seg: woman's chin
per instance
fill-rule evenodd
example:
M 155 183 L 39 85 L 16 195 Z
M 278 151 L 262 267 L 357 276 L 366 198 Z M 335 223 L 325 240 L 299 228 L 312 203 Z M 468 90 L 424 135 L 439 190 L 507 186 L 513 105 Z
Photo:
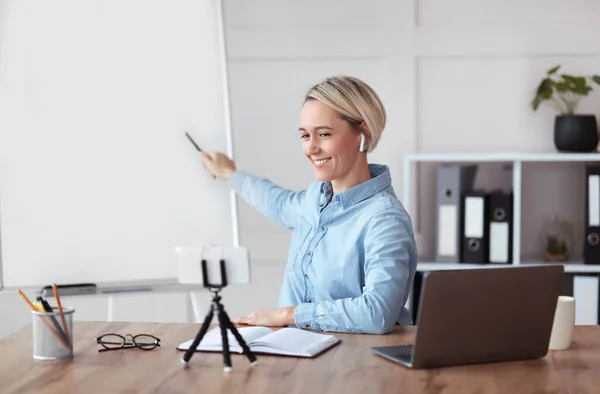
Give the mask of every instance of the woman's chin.
M 332 174 L 328 171 L 324 171 L 316 168 L 314 169 L 315 177 L 316 179 L 321 182 L 330 182 L 333 178 Z

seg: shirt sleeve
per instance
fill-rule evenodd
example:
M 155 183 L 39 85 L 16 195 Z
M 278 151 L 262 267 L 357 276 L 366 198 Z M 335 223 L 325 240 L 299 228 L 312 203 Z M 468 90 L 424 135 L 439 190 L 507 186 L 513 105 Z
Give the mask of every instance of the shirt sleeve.
M 233 189 L 241 196 L 253 207 L 277 223 L 287 228 L 294 228 L 299 218 L 301 205 L 305 194 L 305 190 L 299 191 L 298 192 L 285 189 L 274 184 L 267 179 L 257 177 L 253 175 L 237 170 L 230 175 L 229 182 Z
M 392 330 L 406 301 L 407 294 L 410 290 L 411 279 L 411 264 L 416 264 L 416 250 L 410 220 L 406 214 L 401 212 L 380 212 L 372 218 L 364 240 L 365 251 L 364 266 L 365 283 L 362 294 L 358 297 L 312 303 L 304 303 L 297 305 L 294 313 L 295 323 L 297 327 L 317 330 L 357 333 L 384 334 Z

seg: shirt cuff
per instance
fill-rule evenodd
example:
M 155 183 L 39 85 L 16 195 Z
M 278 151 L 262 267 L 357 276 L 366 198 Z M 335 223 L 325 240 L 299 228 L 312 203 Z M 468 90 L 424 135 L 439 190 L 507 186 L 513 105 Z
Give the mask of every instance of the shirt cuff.
M 300 328 L 316 330 L 320 329 L 317 324 L 316 319 L 316 303 L 301 303 L 296 306 L 294 313 L 294 317 L 296 326 Z
M 230 175 L 229 180 L 230 186 L 235 190 L 239 192 L 241 192 L 244 180 L 246 179 L 247 175 L 247 174 L 243 172 L 238 170 L 234 170 Z

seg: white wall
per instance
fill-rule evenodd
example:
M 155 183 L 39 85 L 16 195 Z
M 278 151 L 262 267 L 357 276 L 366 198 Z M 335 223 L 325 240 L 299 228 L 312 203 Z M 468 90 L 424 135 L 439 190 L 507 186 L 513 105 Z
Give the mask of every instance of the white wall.
M 300 111 L 304 95 L 311 85 L 331 75 L 346 74 L 357 76 L 371 85 L 380 95 L 389 113 L 389 120 L 380 144 L 369 160 L 390 165 L 394 184 L 400 196 L 402 166 L 401 153 L 414 150 L 414 63 L 411 51 L 413 31 L 411 25 L 412 1 L 324 1 L 312 0 L 302 2 L 261 0 L 249 2 L 238 0 L 225 0 L 227 27 L 235 158 L 238 168 L 265 177 L 285 187 L 297 190 L 307 187 L 313 178 L 312 169 L 302 153 L 297 131 Z M 240 242 L 248 247 L 256 257 L 285 261 L 291 232 L 281 228 L 258 213 L 242 201 L 240 205 Z
M 553 140 L 553 125 L 555 113 L 544 104 L 537 113 L 531 110 L 530 103 L 537 85 L 551 67 L 560 63 L 564 72 L 587 75 L 600 74 L 600 26 L 594 18 L 600 13 L 600 3 L 592 1 L 489 0 L 484 2 L 473 0 L 420 0 L 418 4 L 414 23 L 415 45 L 413 53 L 416 64 L 416 150 L 424 152 L 486 152 L 511 151 L 542 152 L 555 151 Z M 584 203 L 584 164 L 565 163 L 560 165 L 525 164 L 523 168 L 522 255 L 525 260 L 539 258 L 541 232 L 553 212 L 571 222 L 580 237 L 584 224 L 584 209 L 575 206 Z M 421 236 L 420 251 L 425 260 L 434 256 L 435 204 L 435 171 L 432 165 L 421 165 L 419 169 L 418 209 L 412 213 Z M 581 101 L 579 113 L 600 114 L 600 87 L 596 86 L 590 96 Z M 574 258 L 580 259 L 583 240 L 579 237 Z M 504 186 L 504 179 L 487 187 Z
M 591 1 L 478 0 L 338 0 L 334 1 L 308 0 L 300 2 L 289 0 L 224 0 L 228 49 L 235 159 L 239 168 L 266 177 L 287 188 L 302 189 L 312 180 L 311 170 L 302 155 L 296 132 L 303 94 L 314 82 L 333 74 L 352 74 L 370 83 L 381 95 L 390 117 L 382 141 L 369 160 L 390 165 L 396 192 L 401 195 L 403 153 L 416 151 L 505 150 L 552 150 L 552 112 L 546 109 L 534 114 L 528 106 L 532 91 L 546 69 L 559 62 L 572 73 L 600 73 L 600 28 L 596 16 L 600 14 L 600 3 Z M 240 242 L 251 250 L 254 283 L 244 288 L 229 288 L 225 296 L 226 306 L 232 316 L 257 308 L 276 306 L 291 232 L 280 228 L 240 201 Z M 433 217 L 426 215 L 433 203 L 432 196 L 425 192 L 433 180 L 431 172 L 424 171 L 416 228 L 423 233 L 422 242 L 426 253 L 431 242 Z M 194 294 L 195 303 L 184 295 L 179 302 L 186 303 L 185 311 L 169 318 L 187 320 L 203 315 L 208 304 L 204 294 Z M 0 295 L 0 311 L 5 317 L 23 310 L 22 302 L 10 295 Z M 582 103 L 582 110 L 600 113 L 600 88 L 597 93 Z M 533 168 L 522 175 L 531 181 L 548 178 L 548 169 Z M 543 206 L 531 211 L 530 228 L 523 228 L 524 234 L 534 234 Z M 137 319 L 159 319 L 153 311 L 138 311 Z M 567 171 L 561 176 L 568 180 L 577 173 Z M 136 305 L 125 297 L 122 305 Z M 559 204 L 555 198 L 548 201 L 551 207 Z M 131 316 L 125 308 L 123 318 Z M 576 216 L 568 207 L 567 215 Z M 0 322 L 0 335 L 5 322 Z
M 600 26 L 593 15 L 599 15 L 600 3 L 592 1 L 491 0 L 343 1 L 255 1 L 251 3 L 225 0 L 235 141 L 234 150 L 239 168 L 264 176 L 293 190 L 305 187 L 312 178 L 295 135 L 302 96 L 311 84 L 330 74 L 350 73 L 364 79 L 380 93 L 390 117 L 381 143 L 369 159 L 390 165 L 396 191 L 402 193 L 402 154 L 406 152 L 511 151 L 553 151 L 553 111 L 545 106 L 535 113 L 529 106 L 535 88 L 547 69 L 560 62 L 565 72 L 586 74 L 600 73 Z M 553 211 L 569 220 L 575 228 L 582 228 L 583 213 L 573 206 L 583 200 L 582 165 L 564 164 L 560 166 L 531 165 L 523 168 L 523 255 L 534 255 L 538 249 L 538 233 Z M 258 257 L 279 260 L 285 258 L 290 234 L 240 202 L 241 239 Z M 434 170 L 422 165 L 419 174 L 418 208 L 411 212 L 417 229 L 421 234 L 419 248 L 424 256 L 433 256 L 434 219 Z M 510 185 L 510 172 L 507 179 L 497 167 L 484 170 L 477 184 L 490 188 Z M 581 103 L 580 111 L 598 115 L 600 111 L 600 87 Z M 502 178 L 495 184 L 486 181 L 486 174 L 500 174 Z M 548 183 L 555 179 L 561 187 Z
M 266 177 L 283 186 L 297 190 L 306 187 L 312 179 L 312 170 L 303 157 L 297 132 L 300 108 L 304 94 L 311 85 L 330 75 L 349 74 L 362 78 L 374 87 L 381 96 L 389 112 L 388 124 L 381 143 L 370 159 L 390 165 L 394 184 L 400 196 L 402 166 L 401 153 L 414 150 L 414 64 L 411 52 L 413 30 L 411 25 L 412 1 L 377 0 L 373 1 L 266 1 L 224 0 L 226 36 L 229 62 L 229 78 L 235 160 L 240 169 Z M 290 231 L 276 226 L 240 200 L 239 215 L 240 240 L 251 252 L 253 284 L 243 287 L 230 287 L 224 291 L 224 300 L 231 316 L 250 313 L 254 308 L 276 307 L 289 243 Z M 146 294 L 103 297 L 92 319 L 123 319 L 128 318 L 155 320 L 159 318 L 156 311 L 144 308 Z M 200 292 L 178 300 L 187 305 L 185 310 L 165 315 L 169 321 L 202 319 L 208 305 L 207 294 Z M 30 319 L 22 301 L 12 295 L 0 293 L 0 310 L 15 311 L 19 318 L 10 323 L 0 323 L 0 334 L 27 323 Z

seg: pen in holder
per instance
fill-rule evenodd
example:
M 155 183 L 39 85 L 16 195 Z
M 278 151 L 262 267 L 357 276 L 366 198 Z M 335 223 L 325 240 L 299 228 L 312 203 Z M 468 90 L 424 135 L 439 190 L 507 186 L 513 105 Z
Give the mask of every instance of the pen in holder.
M 52 312 L 32 311 L 33 327 L 33 358 L 40 360 L 51 360 L 69 358 L 73 358 L 73 328 L 72 323 L 74 308 L 64 308 L 60 311 L 56 308 L 52 308 Z

